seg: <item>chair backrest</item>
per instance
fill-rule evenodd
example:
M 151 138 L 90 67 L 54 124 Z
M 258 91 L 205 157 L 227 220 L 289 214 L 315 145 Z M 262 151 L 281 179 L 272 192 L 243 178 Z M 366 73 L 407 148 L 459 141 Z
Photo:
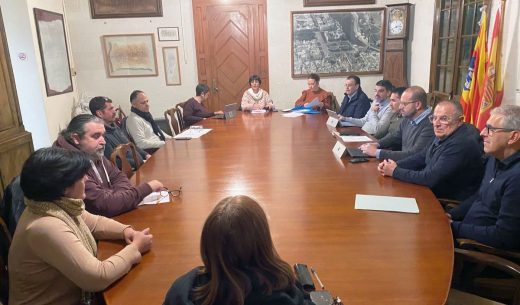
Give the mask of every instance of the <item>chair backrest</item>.
M 8 260 L 7 262 L 8 253 L 12 239 L 12 237 L 9 231 L 5 222 L 0 217 L 0 247 L 1 251 L 0 260 L 0 304 L 8 304 L 9 282 L 7 266 Z
M 135 144 L 135 142 L 133 138 L 129 132 L 127 128 L 127 121 L 128 117 L 124 117 L 121 122 L 121 126 L 120 127 L 122 131 L 123 131 L 125 135 L 131 142 Z
M 185 103 L 186 102 L 181 102 L 183 103 L 178 103 L 175 107 L 177 111 L 177 119 L 179 123 L 180 128 L 179 132 L 181 132 L 185 129 L 186 129 L 183 116 L 183 110 Z
M 118 145 L 113 151 L 111 155 L 111 161 L 117 166 L 118 162 L 117 161 L 119 158 L 121 166 L 121 171 L 124 172 L 129 179 L 133 174 L 133 169 L 131 165 L 127 159 L 127 151 L 130 149 L 131 154 L 136 166 L 135 170 L 141 165 L 141 161 L 137 154 L 137 152 L 134 144 L 130 142 L 130 143 Z
M 123 120 L 127 117 L 123 110 L 122 110 L 121 106 L 118 106 L 116 109 L 116 117 L 115 124 L 119 127 L 123 126 L 122 125 Z
M 172 109 L 167 109 L 164 113 L 165 118 L 168 123 L 168 124 L 173 137 L 174 136 L 180 133 L 180 125 L 178 120 L 177 119 L 176 113 L 177 109 L 175 108 L 170 108 Z
M 337 113 L 339 111 L 340 107 L 336 96 L 331 92 L 329 92 L 331 96 L 331 110 Z

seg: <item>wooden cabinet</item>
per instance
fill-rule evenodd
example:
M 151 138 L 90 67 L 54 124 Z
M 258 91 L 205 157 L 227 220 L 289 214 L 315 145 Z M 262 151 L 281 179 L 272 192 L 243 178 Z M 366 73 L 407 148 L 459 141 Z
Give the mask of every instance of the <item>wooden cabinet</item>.
M 2 197 L 5 188 L 15 176 L 19 175 L 24 162 L 33 151 L 33 147 L 31 134 L 25 131 L 21 117 L 10 60 L 4 26 L 2 16 L 0 11 L 0 93 L 0 197 Z

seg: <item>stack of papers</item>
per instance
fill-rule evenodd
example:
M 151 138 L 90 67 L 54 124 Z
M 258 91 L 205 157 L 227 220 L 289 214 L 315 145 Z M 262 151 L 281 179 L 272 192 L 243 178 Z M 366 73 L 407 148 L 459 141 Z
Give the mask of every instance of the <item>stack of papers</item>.
M 289 112 L 291 113 L 286 113 L 281 116 L 292 118 L 297 117 L 304 115 L 303 113 L 299 112 Z
M 367 195 L 357 194 L 355 201 L 355 209 L 369 210 L 386 211 L 398 212 L 411 213 L 420 213 L 415 198 L 401 197 L 385 196 Z
M 175 136 L 174 135 L 174 139 L 184 139 L 199 138 L 203 135 L 211 131 L 213 129 L 195 128 L 190 128 Z
M 168 203 L 170 200 L 169 195 L 167 196 L 161 197 L 160 192 L 153 192 L 146 196 L 141 203 L 138 204 L 141 205 L 152 205 L 160 203 Z
M 255 109 L 250 111 L 252 112 L 250 113 L 255 114 L 262 114 L 267 112 L 266 109 Z
M 370 142 L 375 141 L 366 136 L 341 136 L 341 139 L 345 142 Z

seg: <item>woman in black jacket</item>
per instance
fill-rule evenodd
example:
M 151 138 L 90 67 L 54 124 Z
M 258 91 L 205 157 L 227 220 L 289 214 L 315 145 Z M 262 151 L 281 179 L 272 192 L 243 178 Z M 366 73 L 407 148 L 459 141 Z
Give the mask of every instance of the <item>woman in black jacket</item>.
M 204 225 L 201 238 L 201 255 L 204 265 L 196 268 L 176 280 L 167 293 L 164 304 L 187 305 L 214 305 L 218 304 L 239 305 L 258 305 L 262 304 L 295 305 L 311 304 L 304 292 L 295 285 L 295 277 L 290 265 L 281 259 L 275 250 L 271 237 L 266 215 L 258 203 L 249 197 L 241 195 L 226 198 L 219 202 L 208 217 Z

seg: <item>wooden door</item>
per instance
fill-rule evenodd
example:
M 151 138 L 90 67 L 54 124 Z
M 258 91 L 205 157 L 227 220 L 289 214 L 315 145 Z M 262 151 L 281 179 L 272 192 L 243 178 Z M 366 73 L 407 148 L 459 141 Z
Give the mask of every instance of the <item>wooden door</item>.
M 258 74 L 262 79 L 262 88 L 268 91 L 268 65 L 266 11 L 266 0 L 193 0 L 193 6 L 198 72 L 198 79 L 200 83 L 206 83 L 211 89 L 212 95 L 206 105 L 212 110 L 222 110 L 225 104 L 236 102 L 240 103 L 244 91 L 249 88 L 248 79 L 252 74 Z

